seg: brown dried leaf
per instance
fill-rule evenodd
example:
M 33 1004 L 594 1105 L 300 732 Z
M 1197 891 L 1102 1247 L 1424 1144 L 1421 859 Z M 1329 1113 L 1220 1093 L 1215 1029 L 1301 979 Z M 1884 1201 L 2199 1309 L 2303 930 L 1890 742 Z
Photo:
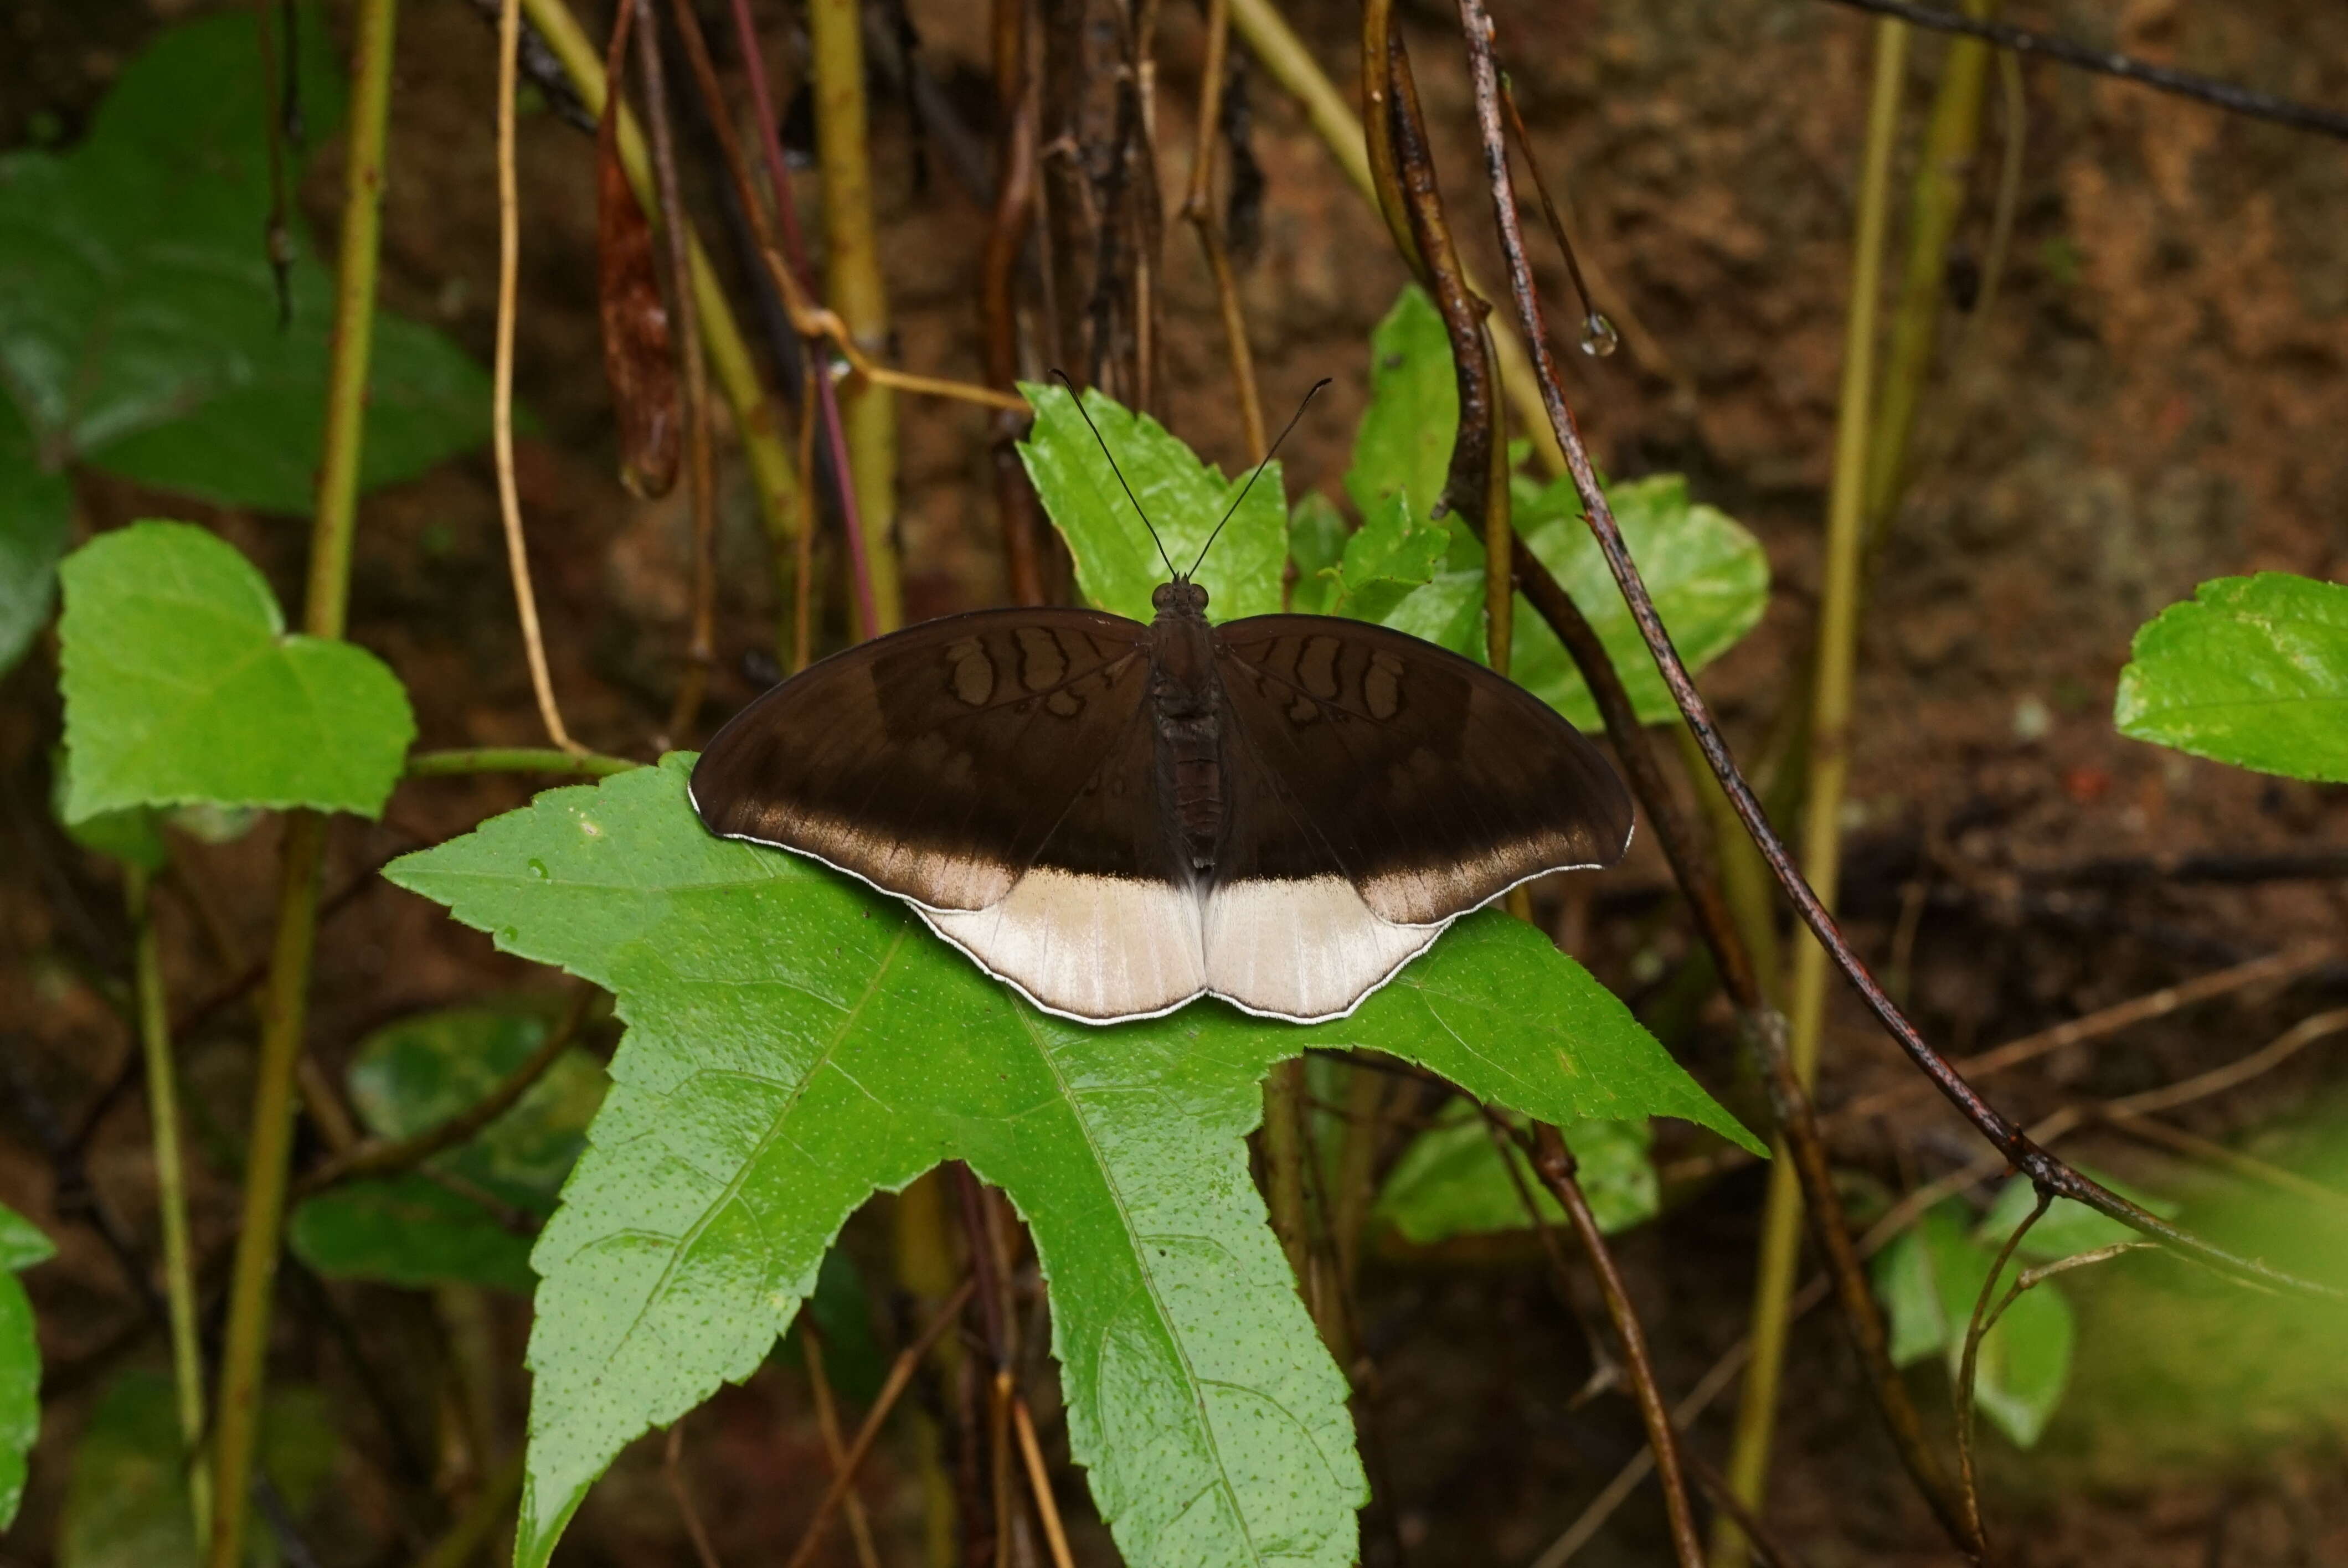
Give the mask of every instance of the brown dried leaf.
M 612 390 L 620 437 L 622 482 L 638 497 L 659 497 L 673 489 L 678 471 L 682 425 L 681 401 L 668 309 L 660 287 L 650 221 L 628 179 L 618 149 L 617 114 L 621 97 L 614 91 L 607 103 L 599 133 L 598 183 L 599 305 L 606 374 Z M 624 1 L 619 7 L 606 65 L 606 80 L 620 83 L 635 5 Z

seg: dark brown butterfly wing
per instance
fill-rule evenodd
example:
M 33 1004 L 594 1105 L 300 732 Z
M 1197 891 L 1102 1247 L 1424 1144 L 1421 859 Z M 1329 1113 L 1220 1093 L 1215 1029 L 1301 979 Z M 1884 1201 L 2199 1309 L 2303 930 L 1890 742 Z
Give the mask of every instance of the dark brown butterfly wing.
M 1378 918 L 1405 926 L 1437 925 L 1478 907 L 1520 881 L 1548 870 L 1611 865 L 1626 850 L 1633 819 L 1630 796 L 1599 749 L 1525 690 L 1437 645 L 1373 624 L 1322 617 L 1277 615 L 1241 619 L 1217 630 L 1218 665 L 1238 733 L 1228 741 L 1236 792 L 1231 838 L 1217 866 L 1217 886 L 1343 876 Z
M 1127 784 L 1104 760 L 1129 753 L 1133 731 L 1145 724 L 1148 666 L 1145 628 L 1119 618 L 1076 609 L 983 611 L 938 620 L 858 646 L 821 661 L 759 698 L 727 724 L 702 754 L 691 778 L 694 803 L 713 832 L 808 853 L 932 909 L 976 909 L 997 904 L 1050 844 L 1053 860 L 1069 870 L 1160 866 L 1145 766 Z
M 1197 899 L 1157 799 L 1146 627 L 1079 609 L 983 611 L 928 623 L 834 656 L 767 693 L 725 727 L 696 764 L 691 786 L 695 805 L 713 832 L 808 854 L 913 903 L 932 927 L 1050 1011 L 1100 1021 L 1170 1010 L 1204 989 Z

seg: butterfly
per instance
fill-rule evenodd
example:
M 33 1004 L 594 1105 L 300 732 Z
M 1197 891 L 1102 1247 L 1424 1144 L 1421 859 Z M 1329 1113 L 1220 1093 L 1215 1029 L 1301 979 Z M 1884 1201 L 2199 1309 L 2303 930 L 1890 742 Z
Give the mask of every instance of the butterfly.
M 1258 1015 L 1307 1023 L 1346 1015 L 1464 915 L 1545 872 L 1612 865 L 1627 848 L 1633 818 L 1629 794 L 1600 750 L 1542 702 L 1469 659 L 1379 624 L 1312 614 L 1265 614 L 1214 625 L 1196 573 L 1200 559 L 1155 589 L 1150 623 L 1083 608 L 1002 609 L 944 616 L 819 661 L 750 703 L 716 735 L 691 774 L 690 798 L 710 832 L 809 856 L 906 901 L 933 931 L 1047 1012 L 1092 1024 L 1159 1016 L 1209 994 Z

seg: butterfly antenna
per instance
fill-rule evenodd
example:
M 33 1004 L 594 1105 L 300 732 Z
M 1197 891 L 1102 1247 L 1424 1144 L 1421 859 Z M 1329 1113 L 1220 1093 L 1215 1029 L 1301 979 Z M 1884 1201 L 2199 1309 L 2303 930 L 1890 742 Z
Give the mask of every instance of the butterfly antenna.
M 1066 387 L 1077 412 L 1093 434 L 1111 468 L 1157 548 L 1170 577 L 1178 576 L 1159 538 L 1117 466 L 1107 444 L 1084 407 L 1080 395 L 1065 372 L 1054 367 L 1049 374 Z
M 1240 492 L 1209 537 L 1193 563 L 1190 573 L 1195 574 L 1215 539 L 1236 511 L 1255 482 L 1271 462 L 1288 435 L 1292 432 L 1318 392 L 1331 384 L 1332 378 L 1323 377 L 1310 388 L 1287 424 L 1274 441 L 1263 460 L 1257 465 Z

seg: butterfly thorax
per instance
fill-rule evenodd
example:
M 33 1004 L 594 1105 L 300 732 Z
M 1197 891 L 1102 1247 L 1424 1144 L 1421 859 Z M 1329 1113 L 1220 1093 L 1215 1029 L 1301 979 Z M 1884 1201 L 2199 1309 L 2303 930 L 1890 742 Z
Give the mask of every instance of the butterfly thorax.
M 1194 873 L 1212 868 L 1226 827 L 1221 715 L 1224 704 L 1214 666 L 1212 635 L 1205 617 L 1206 591 L 1196 584 L 1179 578 L 1156 589 L 1150 636 L 1152 718 L 1155 723 L 1159 788 L 1169 802 L 1185 856 Z

